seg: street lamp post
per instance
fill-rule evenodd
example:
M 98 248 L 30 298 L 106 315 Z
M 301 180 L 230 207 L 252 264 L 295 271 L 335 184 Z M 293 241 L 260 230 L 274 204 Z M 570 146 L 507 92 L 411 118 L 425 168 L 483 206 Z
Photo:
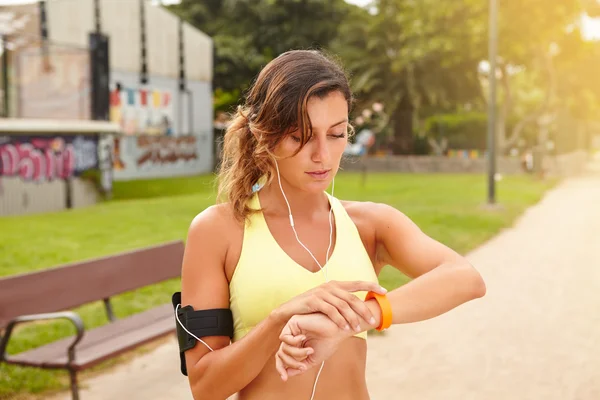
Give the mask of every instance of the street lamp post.
M 496 115 L 496 105 L 497 101 L 496 90 L 496 66 L 498 30 L 498 13 L 497 0 L 490 0 L 489 21 L 489 62 L 490 66 L 489 79 L 488 123 L 488 134 L 487 138 L 488 156 L 488 204 L 492 205 L 496 202 L 495 184 L 496 162 L 496 142 L 495 137 Z

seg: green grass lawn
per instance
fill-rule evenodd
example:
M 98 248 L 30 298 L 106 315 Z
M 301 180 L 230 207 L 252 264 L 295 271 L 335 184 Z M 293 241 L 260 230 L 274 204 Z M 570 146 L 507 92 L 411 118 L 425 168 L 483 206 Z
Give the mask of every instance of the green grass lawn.
M 0 218 L 0 277 L 42 269 L 68 262 L 100 256 L 176 239 L 185 239 L 189 224 L 195 215 L 215 201 L 214 177 L 208 176 L 133 182 L 115 182 L 113 200 L 92 207 L 50 214 Z M 535 203 L 554 182 L 535 180 L 527 176 L 509 176 L 497 184 L 498 200 L 503 206 L 502 210 L 489 211 L 482 208 L 486 198 L 486 178 L 479 175 L 370 174 L 365 187 L 361 185 L 360 174 L 342 173 L 336 180 L 335 196 L 341 199 L 364 200 L 388 203 L 407 214 L 428 234 L 462 253 L 472 249 L 510 225 L 526 207 Z M 68 385 L 66 373 L 0 365 L 0 399 L 36 393 L 65 389 Z M 118 296 L 112 300 L 118 318 L 170 301 L 170 294 L 180 288 L 177 279 Z M 16 353 L 75 333 L 69 323 L 59 322 L 25 326 L 17 330 L 8 348 L 9 353 Z M 101 302 L 77 309 L 88 329 L 107 322 Z M 387 266 L 380 276 L 381 283 L 390 290 L 408 281 L 403 275 Z

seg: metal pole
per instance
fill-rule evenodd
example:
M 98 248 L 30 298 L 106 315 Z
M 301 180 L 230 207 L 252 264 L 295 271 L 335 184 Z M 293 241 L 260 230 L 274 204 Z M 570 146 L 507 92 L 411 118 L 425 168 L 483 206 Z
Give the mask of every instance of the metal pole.
M 495 137 L 496 115 L 497 98 L 496 93 L 496 80 L 498 28 L 497 24 L 498 14 L 497 0 L 490 0 L 489 21 L 489 61 L 490 65 L 489 82 L 488 120 L 488 135 L 487 139 L 488 151 L 488 204 L 494 204 L 496 199 L 495 191 L 496 155 L 496 142 Z
M 178 120 L 178 131 L 173 133 L 177 136 L 191 133 L 190 131 L 190 127 L 186 130 L 183 129 L 183 117 L 184 109 L 183 105 L 184 99 L 184 95 L 186 92 L 186 85 L 185 62 L 184 43 L 183 24 L 183 20 L 179 17 L 178 24 L 178 37 L 179 79 L 179 91 Z
M 8 58 L 8 47 L 7 43 L 8 37 L 7 35 L 1 35 L 2 45 L 2 85 L 4 96 L 3 100 L 4 104 L 3 116 L 8 119 L 9 115 L 9 102 L 10 98 L 9 91 L 9 80 L 8 65 L 9 67 Z
M 101 17 L 100 4 L 100 0 L 94 0 L 94 13 L 95 27 L 96 33 L 101 33 Z
M 40 0 L 38 4 L 40 25 L 40 33 L 42 40 L 41 49 L 41 53 L 43 56 L 43 64 L 45 72 L 50 72 L 52 68 L 49 55 L 49 33 L 47 11 L 47 4 L 45 0 Z
M 143 85 L 148 83 L 147 57 L 146 36 L 146 30 L 145 7 L 145 0 L 139 0 L 140 24 L 140 38 L 141 60 L 140 83 Z

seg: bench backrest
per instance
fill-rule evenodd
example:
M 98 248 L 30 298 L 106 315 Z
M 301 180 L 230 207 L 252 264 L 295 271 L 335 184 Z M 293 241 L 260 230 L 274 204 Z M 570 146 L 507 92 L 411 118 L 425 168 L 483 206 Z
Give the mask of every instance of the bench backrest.
M 183 242 L 177 241 L 141 249 L 29 273 L 0 278 L 0 328 L 4 327 L 13 318 L 22 315 L 62 311 L 95 301 L 101 300 L 118 294 L 180 276 L 184 247 Z M 166 296 L 165 302 L 169 302 L 171 296 Z

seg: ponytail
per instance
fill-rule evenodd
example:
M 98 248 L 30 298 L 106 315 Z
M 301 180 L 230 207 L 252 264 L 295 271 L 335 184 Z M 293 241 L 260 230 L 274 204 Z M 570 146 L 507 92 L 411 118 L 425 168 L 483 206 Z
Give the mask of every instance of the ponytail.
M 249 121 L 242 107 L 239 107 L 235 116 L 226 131 L 224 137 L 222 162 L 219 169 L 218 176 L 219 185 L 217 198 L 221 201 L 229 201 L 233 209 L 235 218 L 239 221 L 243 221 L 254 211 L 248 207 L 248 201 L 253 195 L 252 187 L 261 177 L 266 176 L 270 181 L 271 173 L 271 163 L 267 146 L 260 143 L 252 132 Z

